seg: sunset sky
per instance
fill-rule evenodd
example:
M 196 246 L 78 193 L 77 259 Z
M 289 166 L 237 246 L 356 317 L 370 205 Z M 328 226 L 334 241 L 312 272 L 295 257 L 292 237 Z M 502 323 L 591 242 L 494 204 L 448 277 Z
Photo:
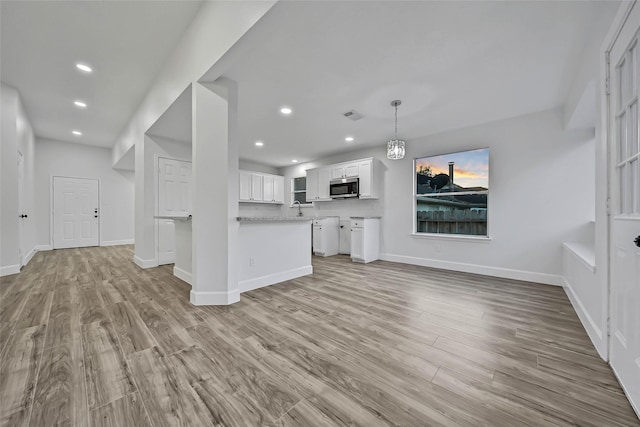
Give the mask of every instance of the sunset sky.
M 448 175 L 449 171 L 448 163 L 452 161 L 455 163 L 454 168 L 454 184 L 464 187 L 483 187 L 488 189 L 488 174 L 489 152 L 488 148 L 474 150 L 425 158 L 416 159 L 416 172 L 424 165 L 430 166 L 433 175 L 443 173 Z

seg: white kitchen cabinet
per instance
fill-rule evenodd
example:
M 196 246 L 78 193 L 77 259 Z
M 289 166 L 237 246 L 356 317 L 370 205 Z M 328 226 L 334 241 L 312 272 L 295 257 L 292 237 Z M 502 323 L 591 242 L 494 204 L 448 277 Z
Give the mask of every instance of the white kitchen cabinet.
M 239 171 L 239 202 L 264 203 L 283 204 L 284 200 L 284 177 L 275 175 L 244 171 Z
M 254 201 L 259 202 L 263 201 L 263 176 L 256 174 L 252 174 L 251 179 L 251 200 Z
M 326 217 L 328 218 L 317 219 L 313 221 L 313 251 L 315 255 L 322 256 L 328 256 L 337 255 L 339 252 L 339 217 Z
M 330 167 L 331 173 L 331 179 L 337 179 L 353 177 L 359 177 L 359 165 L 357 161 L 352 163 L 346 163 L 342 164 L 334 165 Z
M 359 162 L 359 191 L 361 199 L 379 199 L 379 188 L 378 175 L 375 170 L 375 163 L 373 159 L 370 159 Z
M 273 201 L 277 204 L 283 204 L 284 202 L 284 177 L 282 176 L 274 176 L 274 182 Z
M 246 202 L 251 201 L 251 183 L 252 174 L 249 172 L 240 171 L 239 176 L 239 200 L 242 202 Z
M 319 170 L 318 187 L 318 201 L 324 201 L 331 200 L 330 193 L 330 172 L 328 168 L 322 168 Z
M 329 193 L 330 171 L 328 168 L 318 168 L 316 169 L 310 169 L 306 171 L 306 198 L 307 202 L 323 201 L 327 201 L 331 200 Z
M 312 202 L 318 199 L 318 189 L 319 169 L 310 169 L 306 171 L 306 198 L 307 202 Z
M 359 218 L 353 217 L 351 220 L 351 257 L 353 262 L 367 263 L 379 259 L 379 218 Z

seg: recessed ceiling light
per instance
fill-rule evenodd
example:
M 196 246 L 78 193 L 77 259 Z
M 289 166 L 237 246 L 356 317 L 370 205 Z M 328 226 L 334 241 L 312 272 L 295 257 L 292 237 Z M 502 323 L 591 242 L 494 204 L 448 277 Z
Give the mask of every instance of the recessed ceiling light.
M 86 103 L 82 101 L 76 100 L 75 102 L 74 100 L 74 105 L 75 105 L 80 108 L 86 108 L 87 106 L 87 104 Z
M 82 72 L 90 73 L 93 71 L 91 67 L 85 64 L 81 63 L 77 63 L 76 66 L 79 70 L 84 71 Z
M 352 142 L 354 141 L 354 137 L 349 136 L 345 138 L 345 141 L 348 142 Z
M 289 107 L 282 107 L 280 110 L 280 112 L 284 115 L 290 115 L 292 113 L 292 109 Z
M 77 130 L 73 130 L 72 133 L 73 134 L 77 136 L 81 136 L 82 134 L 83 133 Z
M 264 145 L 265 144 L 261 141 L 256 141 L 255 144 L 256 147 L 263 147 Z
M 290 161 L 293 163 L 298 163 L 298 160 L 294 159 Z

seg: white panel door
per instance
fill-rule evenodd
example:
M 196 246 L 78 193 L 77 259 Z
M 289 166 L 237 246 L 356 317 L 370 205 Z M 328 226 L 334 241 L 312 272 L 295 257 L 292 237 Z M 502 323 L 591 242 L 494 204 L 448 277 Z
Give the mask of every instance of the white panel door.
M 158 171 L 159 175 L 158 184 L 158 216 L 188 216 L 191 212 L 191 186 L 192 166 L 191 162 L 177 160 L 164 158 L 158 158 Z
M 610 362 L 636 411 L 640 411 L 640 141 L 638 127 L 640 122 L 638 104 L 640 81 L 638 34 L 640 30 L 640 6 L 634 5 L 610 52 L 610 95 L 609 140 L 611 155 L 610 174 L 612 206 L 610 225 Z
M 186 216 L 191 214 L 191 189 L 192 167 L 191 162 L 159 157 L 158 162 L 158 216 Z M 158 237 L 158 265 L 171 264 L 175 262 L 175 225 L 173 220 L 167 219 L 157 219 Z
M 175 225 L 173 220 L 158 219 L 158 265 L 162 265 L 175 263 Z
M 99 246 L 99 214 L 98 181 L 93 179 L 70 178 L 64 177 L 53 177 L 53 249 L 95 246 Z

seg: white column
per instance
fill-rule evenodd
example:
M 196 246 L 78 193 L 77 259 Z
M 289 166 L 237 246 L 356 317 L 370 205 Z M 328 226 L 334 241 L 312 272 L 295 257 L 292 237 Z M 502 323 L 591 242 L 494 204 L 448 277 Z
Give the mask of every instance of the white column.
M 157 253 L 155 245 L 154 212 L 155 196 L 153 158 L 153 150 L 148 146 L 154 142 L 146 135 L 141 135 L 139 140 L 135 143 L 135 247 L 134 262 L 142 268 L 148 268 L 157 266 Z
M 237 133 L 237 89 L 235 83 L 231 81 L 219 80 L 214 83 L 205 85 L 198 83 L 193 85 L 192 107 L 193 163 L 193 189 L 192 254 L 193 258 L 191 302 L 196 305 L 227 305 L 239 301 L 239 294 L 237 273 L 238 259 L 238 235 L 239 225 L 236 219 L 238 212 L 238 156 Z

